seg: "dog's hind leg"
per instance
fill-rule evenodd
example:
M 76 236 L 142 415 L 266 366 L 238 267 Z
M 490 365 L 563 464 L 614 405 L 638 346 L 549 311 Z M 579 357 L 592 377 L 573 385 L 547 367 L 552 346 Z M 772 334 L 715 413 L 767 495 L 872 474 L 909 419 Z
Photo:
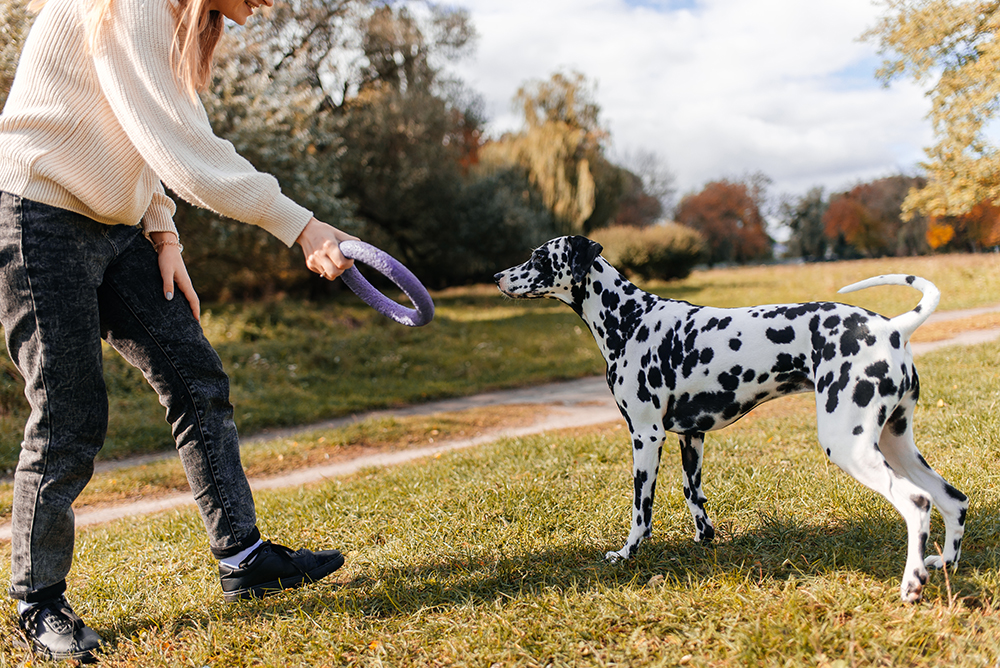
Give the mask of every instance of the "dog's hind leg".
M 714 528 L 705 509 L 705 504 L 707 500 L 702 491 L 702 469 L 704 434 L 700 433 L 680 435 L 680 446 L 682 466 L 683 490 L 686 502 L 692 516 L 696 530 L 694 540 L 698 542 L 711 542 L 715 534 Z
M 901 598 L 908 602 L 919 602 L 928 576 L 924 560 L 924 551 L 928 533 L 931 502 L 930 494 L 893 470 L 879 449 L 878 443 L 873 442 L 867 434 L 852 435 L 843 431 L 843 424 L 847 421 L 843 415 L 836 416 L 822 413 L 818 416 L 819 438 L 831 461 L 859 482 L 885 497 L 902 516 L 906 524 L 908 534 L 906 563 L 900 587 Z
M 946 564 L 956 563 L 960 558 L 961 546 L 968 503 L 968 498 L 932 469 L 916 448 L 912 425 L 915 398 L 906 397 L 891 415 L 881 433 L 879 447 L 890 466 L 898 473 L 929 493 L 944 518 L 946 533 L 941 555 L 934 554 L 925 558 L 925 565 L 941 569 Z
M 632 558 L 643 539 L 652 536 L 652 510 L 655 493 L 657 475 L 665 433 L 660 426 L 654 424 L 643 431 L 635 430 L 632 434 L 634 500 L 632 511 L 631 531 L 625 544 L 619 551 L 606 552 L 605 558 L 609 561 Z

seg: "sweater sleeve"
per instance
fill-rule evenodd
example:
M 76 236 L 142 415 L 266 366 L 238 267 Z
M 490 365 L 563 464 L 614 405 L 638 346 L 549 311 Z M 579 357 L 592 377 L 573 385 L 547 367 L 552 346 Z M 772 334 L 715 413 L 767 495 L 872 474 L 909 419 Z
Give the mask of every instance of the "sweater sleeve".
M 222 215 L 262 227 L 291 247 L 313 214 L 283 195 L 275 177 L 257 171 L 249 162 L 237 154 L 231 143 L 215 136 L 200 100 L 192 100 L 181 88 L 170 65 L 170 58 L 175 22 L 168 0 L 115 0 L 111 5 L 111 15 L 100 29 L 94 55 L 100 85 L 126 135 L 162 181 L 184 199 Z M 163 209 L 157 207 L 158 197 L 154 196 L 148 222 L 158 225 Z
M 176 208 L 175 203 L 165 194 L 162 184 L 157 184 L 150 205 L 142 218 L 142 228 L 147 239 L 152 232 L 172 232 L 179 237 L 179 233 L 174 225 L 173 218 Z

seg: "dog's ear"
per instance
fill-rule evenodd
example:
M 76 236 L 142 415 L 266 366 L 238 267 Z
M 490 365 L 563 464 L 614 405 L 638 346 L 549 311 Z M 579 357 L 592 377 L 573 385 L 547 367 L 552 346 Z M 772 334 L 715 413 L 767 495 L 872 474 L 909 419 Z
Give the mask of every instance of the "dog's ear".
M 583 281 L 585 277 L 589 272 L 595 261 L 604 249 L 601 245 L 583 236 L 575 236 L 571 238 L 571 247 L 573 251 L 571 262 L 572 275 L 575 283 L 579 283 Z

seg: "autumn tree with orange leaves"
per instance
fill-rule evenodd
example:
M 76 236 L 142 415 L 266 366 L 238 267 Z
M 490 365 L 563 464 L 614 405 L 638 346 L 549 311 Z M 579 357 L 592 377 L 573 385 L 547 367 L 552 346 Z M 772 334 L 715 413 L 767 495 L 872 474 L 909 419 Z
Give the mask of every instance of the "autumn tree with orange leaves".
M 968 213 L 958 216 L 933 218 L 928 224 L 927 241 L 932 249 L 950 249 L 977 252 L 1000 245 L 1000 207 L 990 202 L 979 202 Z
M 677 222 L 701 232 L 708 243 L 708 264 L 723 263 L 744 263 L 769 258 L 773 242 L 767 233 L 765 220 L 762 212 L 767 179 L 761 175 L 756 175 L 739 182 L 724 180 L 708 183 L 700 193 L 685 196 L 680 202 L 675 217 Z
M 833 241 L 837 255 L 851 255 L 850 248 L 865 257 L 913 255 L 925 253 L 929 250 L 926 234 L 927 222 L 924 216 L 915 215 L 904 221 L 901 215 L 903 203 L 911 189 L 923 187 L 924 179 L 897 175 L 858 185 L 849 191 L 832 196 L 823 220 L 825 235 Z

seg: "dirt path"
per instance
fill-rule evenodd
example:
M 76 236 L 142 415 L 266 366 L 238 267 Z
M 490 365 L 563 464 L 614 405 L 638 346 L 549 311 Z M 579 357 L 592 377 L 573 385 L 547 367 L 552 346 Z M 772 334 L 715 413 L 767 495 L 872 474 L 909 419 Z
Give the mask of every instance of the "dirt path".
M 417 405 L 400 409 L 370 412 L 293 429 L 272 430 L 244 439 L 244 443 L 291 437 L 300 433 L 343 426 L 368 419 L 384 416 L 426 415 L 499 405 L 539 405 L 539 419 L 528 426 L 491 431 L 472 438 L 445 442 L 429 447 L 367 455 L 347 461 L 295 471 L 275 477 L 250 479 L 254 492 L 308 484 L 348 475 L 367 468 L 392 466 L 445 452 L 459 450 L 504 438 L 531 435 L 564 428 L 597 425 L 622 419 L 602 377 L 591 377 L 576 380 L 514 390 L 492 392 Z M 82 509 L 76 516 L 77 526 L 95 525 L 127 517 L 151 513 L 195 504 L 189 492 L 108 507 Z M 964 332 L 946 340 L 911 344 L 916 356 L 947 346 L 976 344 L 1000 339 L 1000 328 Z M 927 322 L 955 320 L 1000 311 L 998 305 L 993 307 L 936 313 Z M 96 470 L 103 471 L 143 464 L 174 456 L 170 454 L 146 456 L 123 461 L 98 463 Z M 10 524 L 0 525 L 0 541 L 10 541 Z

